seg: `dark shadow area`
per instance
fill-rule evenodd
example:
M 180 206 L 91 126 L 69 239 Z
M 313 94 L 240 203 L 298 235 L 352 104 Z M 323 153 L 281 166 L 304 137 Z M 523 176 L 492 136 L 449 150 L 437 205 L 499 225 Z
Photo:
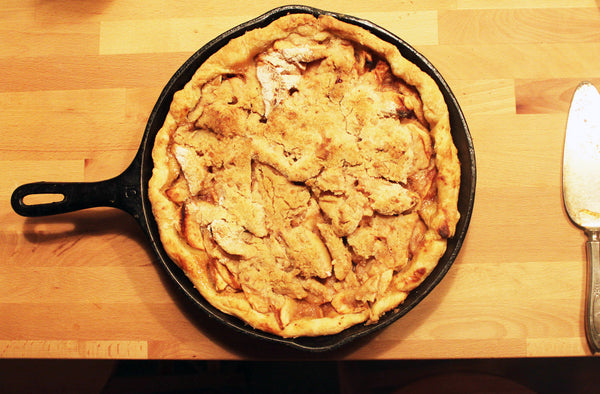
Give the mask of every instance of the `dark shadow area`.
M 23 235 L 30 243 L 44 243 L 61 241 L 73 237 L 91 237 L 109 234 L 118 234 L 128 237 L 142 245 L 149 244 L 145 235 L 137 222 L 128 214 L 118 209 L 100 207 L 56 215 L 26 218 L 23 227 Z
M 595 393 L 600 385 L 600 359 L 592 357 L 575 358 L 483 359 L 453 360 L 343 361 L 224 361 L 98 360 L 0 360 L 0 392 L 79 392 L 108 394 L 115 393 L 309 393 L 429 393 L 433 392 L 456 393 Z

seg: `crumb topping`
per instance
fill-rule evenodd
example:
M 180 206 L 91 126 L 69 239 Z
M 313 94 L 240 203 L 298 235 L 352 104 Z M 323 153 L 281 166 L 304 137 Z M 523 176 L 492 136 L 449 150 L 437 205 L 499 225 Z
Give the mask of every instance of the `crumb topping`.
M 437 202 L 436 181 L 438 173 L 434 143 L 419 90 L 393 74 L 387 59 L 363 45 L 331 34 L 319 39 L 298 34 L 292 34 L 277 40 L 231 72 L 219 74 L 198 87 L 198 101 L 172 132 L 166 152 L 171 175 L 160 191 L 178 208 L 177 234 L 188 247 L 204 252 L 209 281 L 216 294 L 240 297 L 257 313 L 273 315 L 281 331 L 301 320 L 361 314 L 362 320 L 375 321 L 385 312 L 397 306 L 431 269 L 431 261 L 415 258 L 437 248 L 431 259 L 438 259 L 449 234 L 442 234 L 427 221 L 428 213 Z

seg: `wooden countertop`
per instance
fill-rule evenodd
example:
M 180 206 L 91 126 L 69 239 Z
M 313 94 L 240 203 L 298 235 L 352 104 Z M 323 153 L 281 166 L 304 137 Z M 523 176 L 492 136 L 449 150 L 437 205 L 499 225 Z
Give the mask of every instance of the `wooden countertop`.
M 255 341 L 227 330 L 189 306 L 159 266 L 139 225 L 127 214 L 115 209 L 97 208 L 52 217 L 25 219 L 12 212 L 9 199 L 18 185 L 35 181 L 96 181 L 119 175 L 132 160 L 140 142 L 149 113 L 167 80 L 192 53 L 221 32 L 282 4 L 270 1 L 143 1 L 87 1 L 77 2 L 4 0 L 0 7 L 0 219 L 0 358 L 182 358 L 215 359 L 297 358 L 378 359 L 566 356 L 589 355 L 583 325 L 585 270 L 584 234 L 568 221 L 562 205 L 561 184 L 562 149 L 569 99 L 580 80 L 590 80 L 600 86 L 600 11 L 596 1 L 526 0 L 515 2 L 491 0 L 433 0 L 413 2 L 367 1 L 363 2 L 319 1 L 305 4 L 368 19 L 405 39 L 433 63 L 451 86 L 467 118 L 475 145 L 478 173 L 476 202 L 468 235 L 460 254 L 447 276 L 418 307 L 380 333 L 333 353 L 313 355 Z

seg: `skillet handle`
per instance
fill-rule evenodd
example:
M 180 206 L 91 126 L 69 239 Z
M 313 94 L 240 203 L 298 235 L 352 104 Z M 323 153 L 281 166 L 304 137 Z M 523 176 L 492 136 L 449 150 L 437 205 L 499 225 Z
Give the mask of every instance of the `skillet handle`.
M 11 197 L 11 204 L 13 209 L 17 214 L 27 217 L 35 217 L 52 215 L 70 212 L 88 208 L 101 207 L 112 207 L 121 209 L 129 213 L 138 219 L 140 213 L 141 199 L 141 194 L 139 182 L 139 165 L 135 161 L 129 168 L 120 175 L 114 178 L 97 182 L 37 182 L 22 185 L 15 189 Z M 54 195 L 62 198 L 57 201 L 38 203 L 26 203 L 24 198 L 36 195 L 41 197 Z

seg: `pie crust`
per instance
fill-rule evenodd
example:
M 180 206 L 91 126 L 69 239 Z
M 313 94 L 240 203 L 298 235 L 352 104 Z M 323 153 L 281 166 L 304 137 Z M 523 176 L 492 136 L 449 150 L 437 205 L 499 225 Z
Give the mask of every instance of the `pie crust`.
M 375 323 L 384 313 L 397 307 L 430 273 L 446 250 L 446 239 L 453 236 L 459 216 L 457 204 L 461 170 L 450 132 L 448 111 L 439 88 L 431 78 L 399 53 L 397 48 L 361 28 L 324 15 L 291 14 L 230 41 L 201 65 L 187 85 L 176 93 L 163 126 L 158 132 L 153 150 L 154 169 L 149 184 L 149 196 L 163 245 L 172 260 L 184 271 L 203 297 L 221 311 L 237 316 L 255 328 L 284 337 L 332 335 L 359 323 Z

